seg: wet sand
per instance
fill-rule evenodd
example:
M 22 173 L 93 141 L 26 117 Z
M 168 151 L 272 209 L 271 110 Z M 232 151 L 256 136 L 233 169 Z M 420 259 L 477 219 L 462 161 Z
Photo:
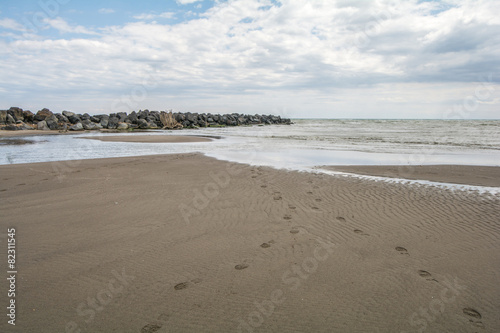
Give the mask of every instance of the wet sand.
M 17 242 L 17 327 L 8 326 L 6 315 L 0 323 L 0 332 L 162 332 L 500 332 L 500 287 L 498 282 L 500 269 L 500 198 L 494 195 L 308 173 L 283 171 L 219 161 L 199 154 L 181 154 L 0 166 L 0 229 L 2 268 L 5 277 L 7 228 L 15 227 Z M 0 284 L 2 304 L 7 304 L 7 281 L 4 277 Z
M 82 138 L 89 139 L 93 139 L 102 141 L 113 142 L 126 142 L 149 143 L 171 143 L 194 142 L 208 142 L 212 141 L 212 138 L 200 136 L 176 135 L 121 135 L 119 136 L 104 136 L 84 137 Z
M 392 165 L 386 166 L 359 166 L 356 165 L 352 166 L 325 166 L 320 168 L 329 170 L 366 175 L 417 180 L 427 180 L 437 182 L 472 185 L 491 187 L 500 187 L 500 167 L 496 166 L 478 166 L 456 165 L 431 165 L 409 166 Z

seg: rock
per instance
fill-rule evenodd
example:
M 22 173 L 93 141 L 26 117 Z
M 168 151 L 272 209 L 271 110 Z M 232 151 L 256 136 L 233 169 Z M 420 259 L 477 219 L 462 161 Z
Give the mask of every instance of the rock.
M 7 114 L 8 116 L 7 110 L 0 110 L 0 124 L 5 124 L 7 119 Z
M 101 119 L 95 116 L 91 116 L 90 119 L 91 122 L 96 123 L 100 123 L 100 121 Z
M 130 122 L 130 123 L 135 124 L 137 124 L 138 117 L 136 112 L 134 111 L 130 113 L 127 118 Z
M 46 119 L 46 118 L 51 116 L 54 114 L 48 109 L 45 108 L 37 112 L 35 116 L 34 115 L 34 120 L 38 121 L 42 121 Z
M 17 121 L 17 120 L 24 121 L 24 114 L 22 109 L 17 107 L 11 107 L 8 111 L 9 114 Z
M 16 121 L 15 120 L 13 116 L 9 114 L 7 114 L 6 120 L 6 124 L 12 125 L 10 124 L 15 124 Z
M 0 129 L 3 130 L 20 130 L 21 128 L 17 126 L 12 124 L 13 125 L 8 125 L 1 128 Z
M 51 115 L 53 116 L 47 117 L 45 121 L 47 125 L 50 130 L 55 130 L 59 129 L 58 119 L 57 118 L 55 115 Z
M 119 120 L 120 122 L 124 122 L 127 118 L 127 113 L 125 112 L 118 112 L 116 116 Z
M 105 117 L 101 118 L 100 124 L 103 128 L 107 128 L 108 126 L 108 122 L 109 118 L 108 117 L 104 118 Z
M 68 118 L 76 115 L 75 114 L 75 113 L 68 111 L 62 111 L 62 115 L 63 115 Z
M 51 129 L 48 126 L 46 121 L 44 120 L 37 122 L 37 128 L 38 130 L 47 131 Z
M 109 118 L 107 128 L 110 129 L 115 129 L 117 126 L 119 122 L 119 118 L 118 118 L 115 116 Z
M 21 130 L 34 130 L 34 128 L 30 126 L 23 122 L 21 122 L 19 126 L 18 124 L 18 128 Z
M 74 125 L 70 127 L 69 126 L 69 130 L 74 131 L 80 131 L 84 130 L 83 126 L 81 122 L 79 122 Z
M 127 130 L 129 126 L 128 123 L 123 122 L 119 122 L 117 126 L 117 129 L 120 130 Z
M 81 122 L 81 120 L 79 116 L 74 114 L 73 115 L 67 116 L 66 116 L 68 119 L 72 124 L 77 124 L 75 123 Z
M 138 119 L 137 124 L 140 129 L 145 129 L 149 127 L 148 122 L 144 119 Z
M 148 128 L 155 129 L 159 128 L 158 127 L 156 123 L 152 121 L 148 122 Z

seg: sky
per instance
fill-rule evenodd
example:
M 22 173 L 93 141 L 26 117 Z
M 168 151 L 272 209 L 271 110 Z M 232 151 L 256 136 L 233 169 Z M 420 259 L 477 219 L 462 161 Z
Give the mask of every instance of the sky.
M 112 0 L 0 0 L 0 110 L 16 106 L 36 112 L 45 107 L 57 112 L 64 110 L 93 114 L 121 112 L 144 109 L 189 112 L 273 114 L 291 118 L 335 118 L 500 119 L 500 0 L 457 1 L 385 0 L 159 0 L 124 1 Z

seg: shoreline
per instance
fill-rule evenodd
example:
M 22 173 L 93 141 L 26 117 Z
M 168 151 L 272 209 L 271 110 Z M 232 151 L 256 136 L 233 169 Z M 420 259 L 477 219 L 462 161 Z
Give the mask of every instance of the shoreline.
M 500 187 L 500 167 L 496 166 L 455 165 L 418 165 L 414 166 L 408 165 L 403 166 L 397 165 L 366 165 L 336 166 L 329 165 L 317 167 L 325 170 L 349 173 L 361 175 L 382 177 L 389 178 L 398 178 L 412 180 L 422 180 L 443 183 L 462 185 L 467 185 L 489 187 Z
M 393 183 L 385 183 L 247 165 L 222 161 L 199 154 L 174 154 L 115 158 L 0 166 L 0 219 L 2 228 L 17 227 L 19 278 L 23 285 L 16 296 L 18 320 L 16 324 L 22 331 L 55 332 L 71 327 L 93 332 L 126 331 L 138 332 L 161 327 L 176 331 L 288 331 L 401 331 L 415 329 L 415 319 L 421 320 L 433 331 L 467 331 L 482 326 L 487 333 L 499 330 L 497 264 L 500 259 L 499 198 L 478 193 L 465 193 Z M 419 308 L 432 309 L 436 295 L 444 307 L 429 323 L 418 314 Z M 101 310 L 96 312 L 87 299 L 94 300 Z M 0 285 L 6 291 L 8 281 L 4 280 Z M 0 330 L 6 330 L 6 322 L 1 322 Z

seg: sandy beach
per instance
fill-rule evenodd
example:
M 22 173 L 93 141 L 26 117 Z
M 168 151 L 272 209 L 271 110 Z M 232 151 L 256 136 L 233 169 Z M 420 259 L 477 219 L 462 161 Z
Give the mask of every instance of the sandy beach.
M 1 332 L 266 332 L 498 332 L 500 328 L 499 310 L 500 230 L 498 196 L 412 185 L 395 184 L 301 172 L 289 172 L 220 161 L 197 154 L 181 154 L 0 166 L 1 236 L 5 241 L 7 228 L 15 227 L 17 243 L 17 320 L 14 328 L 5 319 L 0 324 Z M 3 279 L 0 288 L 8 290 L 8 281 Z M 6 247 L 2 246 L 2 257 L 6 259 Z M 4 291 L 3 303 L 9 302 Z

